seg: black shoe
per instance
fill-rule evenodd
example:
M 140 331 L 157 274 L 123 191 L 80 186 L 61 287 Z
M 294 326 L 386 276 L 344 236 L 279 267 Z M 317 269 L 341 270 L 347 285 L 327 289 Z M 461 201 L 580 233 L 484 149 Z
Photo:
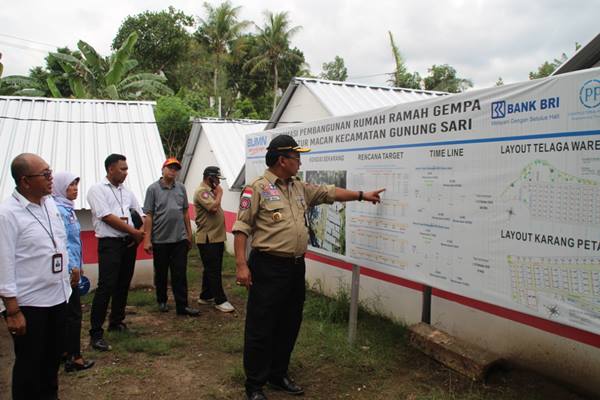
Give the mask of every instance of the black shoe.
M 122 322 L 119 323 L 114 325 L 109 325 L 108 330 L 108 331 L 117 332 L 124 332 L 128 331 L 128 328 L 126 324 Z
M 264 391 L 258 390 L 248 393 L 249 392 L 246 393 L 247 399 L 248 400 L 267 400 L 267 398 L 263 392 Z
M 102 338 L 97 338 L 99 339 L 90 339 L 90 346 L 94 349 L 99 351 L 103 351 L 103 352 L 111 350 L 111 346 Z
M 158 308 L 160 312 L 167 312 L 169 311 L 169 307 L 168 307 L 167 303 L 158 303 Z
M 273 379 L 269 380 L 269 385 L 273 388 L 277 390 L 283 391 L 288 394 L 293 395 L 300 395 L 304 394 L 304 390 L 300 386 L 296 385 L 294 381 L 289 378 L 290 377 L 285 376 L 285 377 L 277 379 Z
M 177 315 L 184 316 L 198 316 L 200 315 L 200 311 L 196 309 L 189 307 L 185 307 L 184 309 L 180 310 L 177 311 Z
M 78 363 L 72 360 L 68 360 L 65 362 L 65 366 L 64 368 L 67 373 L 85 370 L 90 368 L 94 366 L 95 362 L 93 361 L 87 361 L 82 358 L 80 359 L 84 362 L 82 363 Z

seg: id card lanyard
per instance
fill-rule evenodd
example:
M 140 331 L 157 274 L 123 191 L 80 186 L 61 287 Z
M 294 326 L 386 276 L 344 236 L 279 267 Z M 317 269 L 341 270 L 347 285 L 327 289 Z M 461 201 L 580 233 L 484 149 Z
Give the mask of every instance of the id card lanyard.
M 120 207 L 122 216 L 119 218 L 123 221 L 127 224 L 128 224 L 128 217 L 125 215 L 123 207 L 123 193 L 121 189 L 119 189 L 120 195 L 120 202 L 112 186 L 112 184 L 109 184 L 109 187 L 112 193 Z
M 34 218 L 44 230 L 53 243 L 54 249 L 54 253 L 52 256 L 51 268 L 53 273 L 61 273 L 63 269 L 63 261 L 62 254 L 58 251 L 58 247 L 56 242 L 52 228 L 51 220 L 47 208 L 46 204 L 44 202 L 44 207 L 48 220 L 49 226 L 49 230 L 42 222 L 29 208 L 25 207 L 25 208 Z

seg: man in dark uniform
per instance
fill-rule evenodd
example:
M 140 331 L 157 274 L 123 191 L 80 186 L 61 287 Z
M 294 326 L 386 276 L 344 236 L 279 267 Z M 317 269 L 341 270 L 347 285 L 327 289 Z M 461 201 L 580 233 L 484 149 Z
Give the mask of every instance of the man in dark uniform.
M 306 148 L 301 148 L 291 136 L 281 135 L 273 139 L 267 148 L 266 161 L 268 168 L 263 175 L 245 187 L 242 193 L 237 220 L 233 228 L 238 284 L 246 286 L 249 290 L 245 328 L 244 365 L 246 376 L 245 386 L 247 398 L 251 400 L 266 400 L 262 388 L 266 382 L 276 389 L 294 395 L 300 395 L 305 392 L 287 375 L 290 358 L 301 325 L 303 305 L 305 297 L 305 267 L 304 254 L 307 248 L 308 236 L 306 213 L 309 208 L 318 204 L 339 201 L 366 200 L 375 203 L 380 202 L 380 194 L 384 189 L 368 192 L 346 190 L 330 185 L 313 185 L 302 182 L 295 176 L 301 164 L 300 153 L 311 151 Z M 252 234 L 250 258 L 246 261 L 246 250 L 247 238 Z

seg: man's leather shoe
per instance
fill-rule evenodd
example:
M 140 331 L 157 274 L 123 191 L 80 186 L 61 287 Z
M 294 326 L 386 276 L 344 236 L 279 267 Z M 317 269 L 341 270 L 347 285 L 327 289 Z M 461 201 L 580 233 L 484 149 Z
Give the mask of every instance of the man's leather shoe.
M 247 400 L 267 400 L 267 398 L 264 393 L 260 390 L 252 392 L 246 394 L 247 398 Z
M 119 323 L 114 325 L 109 325 L 108 330 L 108 331 L 119 332 L 124 332 L 128 331 L 128 328 L 126 324 L 122 322 Z
M 94 349 L 100 351 L 109 351 L 111 350 L 111 346 L 102 338 L 97 338 L 99 339 L 90 339 L 90 346 Z
M 283 391 L 288 394 L 293 395 L 300 395 L 304 394 L 304 390 L 299 386 L 292 380 L 288 376 L 284 376 L 286 377 L 275 379 L 269 379 L 269 385 L 273 388 L 277 390 Z
M 167 303 L 158 303 L 158 307 L 160 312 L 167 312 L 169 311 L 169 307 L 168 307 Z
M 77 362 L 73 360 L 66 360 L 64 368 L 67 373 L 85 370 L 90 368 L 94 366 L 95 362 L 93 361 L 87 361 L 82 358 L 81 357 L 82 362 L 80 363 Z
M 199 310 L 189 307 L 185 307 L 184 309 L 177 311 L 177 315 L 186 316 L 199 316 L 200 312 Z

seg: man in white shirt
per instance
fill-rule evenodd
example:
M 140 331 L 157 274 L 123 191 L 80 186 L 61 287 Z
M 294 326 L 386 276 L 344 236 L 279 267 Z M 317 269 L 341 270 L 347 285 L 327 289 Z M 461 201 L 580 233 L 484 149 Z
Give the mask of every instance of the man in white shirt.
M 144 237 L 143 226 L 135 227 L 131 210 L 135 210 L 140 216 L 144 215 L 134 194 L 124 187 L 123 183 L 127 176 L 128 168 L 125 156 L 118 154 L 110 154 L 105 161 L 105 167 L 107 175 L 101 182 L 91 187 L 88 192 L 87 199 L 92 211 L 92 221 L 98 242 L 99 268 L 98 284 L 91 307 L 91 316 L 90 343 L 93 348 L 100 351 L 109 351 L 110 347 L 103 338 L 104 331 L 102 327 L 106 318 L 109 302 L 111 302 L 111 310 L 108 329 L 112 331 L 126 331 L 127 327 L 124 322 L 126 305 L 130 283 L 133 276 L 136 253 L 136 249 Z
M 46 162 L 37 155 L 25 153 L 18 156 L 11 162 L 11 173 L 17 186 L 13 194 L 0 205 L 0 295 L 6 309 L 4 313 L 8 329 L 13 339 L 15 356 L 12 384 L 13 399 L 56 399 L 58 391 L 58 370 L 63 349 L 63 339 L 65 328 L 66 305 L 71 293 L 68 270 L 68 253 L 66 247 L 66 235 L 60 214 L 52 197 L 52 172 Z

